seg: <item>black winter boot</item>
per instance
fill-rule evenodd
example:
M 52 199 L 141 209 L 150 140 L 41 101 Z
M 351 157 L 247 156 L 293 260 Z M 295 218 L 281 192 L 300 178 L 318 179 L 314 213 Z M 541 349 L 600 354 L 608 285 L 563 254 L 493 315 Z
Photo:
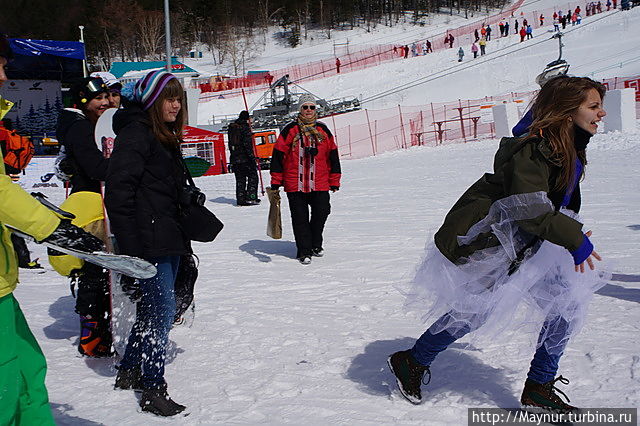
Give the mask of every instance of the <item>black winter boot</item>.
M 114 387 L 116 389 L 128 390 L 141 391 L 143 390 L 142 379 L 142 372 L 139 367 L 135 367 L 130 369 L 125 369 L 119 368 L 117 373 L 115 382 Z
M 526 380 L 523 392 L 521 398 L 522 409 L 526 411 L 535 412 L 570 413 L 579 411 L 577 408 L 566 403 L 562 400 L 556 392 L 560 393 L 569 403 L 570 401 L 566 394 L 553 385 L 558 381 L 563 384 L 567 385 L 570 381 L 562 376 L 560 376 L 546 383 L 540 384 L 529 379 Z
M 159 388 L 144 389 L 140 401 L 140 406 L 144 412 L 145 411 L 161 416 L 167 417 L 176 415 L 184 411 L 186 407 L 175 402 L 168 396 L 166 383 Z
M 393 353 L 388 359 L 388 365 L 392 372 L 396 377 L 397 383 L 401 394 L 410 402 L 417 405 L 421 403 L 422 398 L 421 393 L 421 386 L 425 372 L 429 374 L 429 380 L 423 384 L 428 384 L 431 379 L 430 367 L 419 364 L 410 353 L 410 350 Z

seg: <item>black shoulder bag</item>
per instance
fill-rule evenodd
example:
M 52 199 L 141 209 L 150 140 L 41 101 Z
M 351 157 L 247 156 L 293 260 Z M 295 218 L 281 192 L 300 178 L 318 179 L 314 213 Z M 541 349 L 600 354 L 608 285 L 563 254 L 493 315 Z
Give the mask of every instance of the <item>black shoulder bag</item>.
M 188 183 L 184 185 L 180 194 L 180 205 L 179 224 L 184 234 L 189 240 L 203 242 L 210 242 L 214 240 L 223 228 L 223 224 L 215 215 L 215 214 L 205 207 L 206 196 L 196 187 L 194 182 L 181 154 L 178 152 L 180 162 Z

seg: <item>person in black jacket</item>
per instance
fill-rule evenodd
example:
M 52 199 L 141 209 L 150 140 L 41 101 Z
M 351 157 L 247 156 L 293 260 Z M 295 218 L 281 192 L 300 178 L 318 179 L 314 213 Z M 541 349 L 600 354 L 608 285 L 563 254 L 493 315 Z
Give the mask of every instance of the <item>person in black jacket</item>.
M 101 194 L 101 181 L 105 180 L 109 161 L 103 155 L 95 143 L 94 132 L 97 120 L 109 106 L 108 89 L 101 78 L 89 77 L 83 79 L 71 88 L 71 97 L 75 108 L 65 108 L 60 114 L 57 126 L 57 137 L 65 151 L 65 168 L 69 171 L 71 188 L 71 197 L 85 197 L 85 192 Z M 108 356 L 112 354 L 111 346 L 112 340 L 110 329 L 110 306 L 108 272 L 98 266 L 85 262 L 83 266 L 71 273 L 72 280 L 77 280 L 77 295 L 75 311 L 80 315 L 81 333 L 78 349 L 81 354 L 94 357 Z M 97 196 L 91 197 L 92 203 L 81 203 L 85 213 L 97 217 L 102 216 L 102 204 Z M 104 223 L 102 219 L 91 223 L 85 229 L 105 241 Z
M 164 369 L 168 336 L 176 309 L 174 288 L 181 255 L 191 253 L 190 243 L 179 226 L 180 203 L 184 202 L 183 189 L 186 183 L 186 176 L 179 148 L 179 142 L 184 122 L 182 103 L 183 88 L 173 74 L 162 71 L 153 71 L 137 82 L 133 92 L 133 103 L 125 109 L 118 111 L 114 117 L 113 126 L 117 135 L 106 180 L 105 203 L 120 254 L 140 257 L 153 263 L 159 271 L 154 278 L 137 281 L 129 277 L 122 277 L 122 288 L 137 304 L 136 317 L 123 358 L 118 368 L 115 387 L 122 389 L 143 389 L 140 405 L 142 409 L 165 417 L 180 413 L 185 407 L 174 402 L 167 394 L 167 385 L 164 379 Z
M 253 135 L 249 123 L 249 113 L 245 110 L 240 113 L 238 119 L 229 125 L 228 134 L 229 139 L 228 143 L 230 154 L 230 160 L 236 181 L 236 200 L 238 206 L 256 205 L 260 203 L 257 193 L 258 187 L 258 178 L 254 148 Z

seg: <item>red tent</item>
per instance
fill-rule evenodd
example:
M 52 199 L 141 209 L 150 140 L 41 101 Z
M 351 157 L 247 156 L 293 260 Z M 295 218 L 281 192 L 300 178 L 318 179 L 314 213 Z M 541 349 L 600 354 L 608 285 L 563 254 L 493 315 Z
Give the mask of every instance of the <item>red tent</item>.
M 223 134 L 191 126 L 185 126 L 183 134 L 183 143 L 181 147 L 183 155 L 186 157 L 194 156 L 202 158 L 209 162 L 212 165 L 204 175 L 216 175 L 226 173 L 226 155 Z

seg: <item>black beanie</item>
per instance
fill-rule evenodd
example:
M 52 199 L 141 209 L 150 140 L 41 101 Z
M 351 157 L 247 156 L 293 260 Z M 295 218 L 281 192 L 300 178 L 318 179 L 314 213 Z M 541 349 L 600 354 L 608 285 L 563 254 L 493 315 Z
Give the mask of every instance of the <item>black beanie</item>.
M 239 114 L 239 119 L 242 120 L 247 120 L 249 119 L 249 115 L 248 111 L 244 110 Z

